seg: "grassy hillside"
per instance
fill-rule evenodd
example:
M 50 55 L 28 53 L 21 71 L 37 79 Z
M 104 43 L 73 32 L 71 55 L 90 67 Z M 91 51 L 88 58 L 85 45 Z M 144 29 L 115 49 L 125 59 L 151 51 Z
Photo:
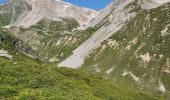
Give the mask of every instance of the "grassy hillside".
M 11 33 L 15 35 L 18 38 L 29 44 L 33 49 L 42 59 L 43 60 L 48 62 L 48 61 L 57 63 L 57 62 L 61 61 L 73 53 L 71 52 L 76 48 L 88 38 L 90 37 L 93 32 L 97 30 L 96 28 L 90 28 L 83 30 L 77 30 L 78 24 L 76 21 L 70 18 L 71 19 L 64 19 L 64 17 L 62 21 L 57 21 L 43 20 L 29 28 L 25 29 L 21 28 L 21 29 L 16 28 L 12 28 L 11 31 Z
M 107 80 L 105 80 L 100 77 L 94 76 L 84 72 L 78 70 L 74 70 L 65 68 L 58 68 L 54 65 L 49 64 L 45 64 L 37 60 L 33 60 L 33 59 L 26 56 L 22 53 L 20 52 L 13 46 L 15 38 L 9 34 L 4 32 L 5 31 L 0 31 L 1 35 L 0 36 L 0 51 L 1 49 L 0 56 L 0 99 L 5 100 L 137 100 L 135 99 L 142 100 L 156 100 L 156 98 L 134 89 L 114 84 Z M 2 56 L 2 50 L 4 50 L 8 51 L 7 55 L 11 55 L 13 57 L 6 56 Z
M 97 74 L 103 76 L 116 82 L 126 84 L 126 85 L 131 84 L 131 86 L 138 86 L 143 89 L 148 89 L 155 93 L 155 92 L 159 94 L 163 93 L 168 95 L 170 90 L 170 63 L 169 61 L 170 57 L 170 45 L 169 47 L 170 41 L 170 4 L 167 4 L 155 9 L 141 11 L 135 18 L 128 23 L 125 24 L 123 28 L 107 40 L 104 41 L 98 49 L 94 50 L 92 54 L 86 59 L 86 63 L 83 65 L 82 69 L 87 71 L 87 70 Z

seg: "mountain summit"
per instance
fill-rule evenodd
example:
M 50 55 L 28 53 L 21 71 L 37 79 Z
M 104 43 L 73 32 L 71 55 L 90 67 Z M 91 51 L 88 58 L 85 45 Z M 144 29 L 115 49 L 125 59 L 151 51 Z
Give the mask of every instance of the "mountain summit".
M 8 3 L 11 4 L 13 11 L 13 16 L 17 16 L 18 17 L 16 21 L 10 24 L 10 26 L 22 26 L 26 28 L 27 27 L 31 27 L 29 26 L 34 25 L 41 20 L 45 18 L 45 19 L 49 19 L 55 21 L 61 20 L 61 18 L 74 18 L 80 25 L 81 26 L 86 26 L 90 21 L 92 19 L 97 15 L 97 11 L 95 11 L 91 9 L 80 7 L 67 3 L 61 0 L 20 0 L 14 1 L 12 0 Z M 22 9 L 17 9 L 20 8 Z M 20 13 L 15 13 L 18 12 Z

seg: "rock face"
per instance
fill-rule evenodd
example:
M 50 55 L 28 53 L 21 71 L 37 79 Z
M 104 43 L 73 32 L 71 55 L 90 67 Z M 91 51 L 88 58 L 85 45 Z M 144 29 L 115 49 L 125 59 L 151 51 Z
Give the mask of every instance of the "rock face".
M 91 19 L 93 19 L 97 14 L 97 12 L 93 10 L 76 6 L 70 4 L 62 1 L 60 0 L 22 0 L 14 1 L 12 0 L 8 3 L 11 4 L 13 11 L 13 16 L 17 16 L 17 17 L 16 21 L 11 23 L 10 26 L 21 26 L 27 28 L 31 26 L 32 25 L 34 25 L 41 20 L 45 18 L 45 19 L 49 19 L 53 21 L 58 21 L 63 19 L 60 18 L 74 18 L 82 27 L 87 25 Z
M 24 43 L 24 42 L 17 40 L 16 39 L 13 43 L 14 48 L 26 55 L 34 59 L 40 59 L 33 49 L 27 44 Z
M 4 46 L 5 44 L 6 48 L 10 49 L 8 48 L 12 48 L 19 52 L 24 54 L 34 59 L 40 60 L 40 59 L 31 47 L 27 44 L 18 39 L 14 38 L 16 37 L 11 37 L 7 35 L 6 36 L 6 32 L 9 32 L 7 31 L 2 31 L 2 33 L 0 29 L 0 46 Z M 6 52 L 4 53 L 7 57 L 12 59 L 12 55 L 9 55 L 8 52 L 9 51 L 3 50 L 4 48 L 0 48 L 2 49 L 1 52 L 2 54 L 2 51 Z

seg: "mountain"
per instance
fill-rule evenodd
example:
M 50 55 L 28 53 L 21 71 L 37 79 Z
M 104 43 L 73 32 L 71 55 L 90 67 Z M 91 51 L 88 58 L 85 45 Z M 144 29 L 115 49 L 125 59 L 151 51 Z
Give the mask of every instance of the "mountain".
M 143 2 L 139 0 L 118 0 L 117 2 L 110 4 L 107 8 L 106 6 L 106 10 L 104 9 L 100 14 L 99 12 L 99 17 L 96 17 L 96 19 L 93 19 L 91 23 L 93 27 L 94 26 L 97 24 L 101 26 L 98 27 L 102 26 L 99 30 L 94 33 L 90 38 L 75 50 L 73 51 L 73 55 L 69 58 L 62 62 L 60 66 L 76 67 L 80 67 L 83 63 L 83 59 L 86 58 L 93 49 L 100 45 L 100 43 L 110 37 L 119 30 L 127 23 L 135 17 L 140 11 L 141 10 L 149 9 L 157 7 L 158 5 L 158 3 L 160 7 L 163 3 L 161 3 L 161 4 L 156 2 L 148 1 Z M 78 60 L 70 61 L 74 59 L 79 59 L 80 64 L 74 65 L 75 64 L 74 61 L 76 62 Z M 145 4 L 149 2 L 150 8 L 144 8 Z M 106 13 L 106 15 L 104 14 L 102 13 Z M 100 19 L 103 18 L 104 20 Z M 109 10 L 111 12 L 108 12 Z M 69 62 L 71 61 L 72 63 Z M 98 23 L 97 21 L 98 19 Z M 68 62 L 68 66 L 67 64 Z M 108 13 L 108 16 L 107 14 Z
M 135 85 L 140 86 L 141 89 L 146 88 L 154 91 L 158 91 L 166 93 L 169 93 L 170 88 L 169 87 L 169 81 L 170 83 L 169 76 L 169 60 L 170 54 L 169 49 L 170 51 L 169 42 L 169 24 L 170 26 L 169 20 L 170 16 L 169 15 L 170 6 L 169 3 L 154 9 L 145 10 L 141 10 L 133 19 L 128 22 L 124 24 L 123 28 L 116 32 L 111 36 L 107 39 L 106 39 L 91 51 L 90 55 L 85 58 L 85 61 L 81 68 L 88 71 L 102 75 L 107 78 L 119 83 L 123 83 L 125 82 L 135 86 Z
M 100 27 L 97 31 L 82 44 L 74 50 L 72 55 L 60 63 L 59 64 L 60 67 L 64 66 L 71 68 L 79 68 L 85 71 L 91 71 L 92 73 L 100 75 L 115 82 L 119 84 L 130 84 L 130 86 L 139 87 L 137 88 L 152 90 L 152 92 L 157 93 L 161 92 L 169 94 L 170 89 L 169 86 L 170 81 L 169 79 L 170 75 L 169 58 L 170 58 L 169 35 L 170 30 L 169 27 L 170 23 L 169 22 L 170 17 L 169 14 L 170 6 L 169 1 L 162 1 L 160 4 L 160 1 L 151 1 L 129 0 L 119 0 L 116 2 L 111 4 L 98 15 L 100 16 L 92 20 L 92 26 Z
M 91 35 L 92 31 L 95 31 L 95 28 L 88 28 L 84 30 L 82 30 L 91 18 L 92 19 L 95 15 L 96 17 L 97 12 L 89 9 L 75 6 L 64 2 L 52 0 L 48 1 L 48 3 L 46 0 L 42 1 L 37 0 L 36 3 L 32 1 L 26 1 L 20 0 L 22 1 L 11 1 L 7 4 L 2 7 L 2 19 L 2 21 L 4 17 L 6 21 L 2 22 L 4 24 L 0 25 L 6 28 L 11 27 L 11 33 L 17 37 L 18 38 L 29 44 L 34 50 L 44 61 L 57 62 L 61 61 L 62 60 L 71 54 L 72 49 L 73 50 L 80 44 L 84 41 Z M 39 12 L 44 14 L 44 16 L 38 17 L 39 11 L 36 11 L 34 11 L 38 9 L 33 9 L 34 6 L 36 7 L 40 7 L 44 8 L 44 9 Z M 10 16 L 12 11 L 13 16 L 12 17 L 7 19 L 6 15 L 7 16 Z M 37 4 L 32 6 L 31 7 L 30 3 Z M 56 12 L 51 13 L 51 9 Z M 23 16 L 31 16 L 29 18 Z M 30 24 L 28 25 L 25 26 L 25 24 Z M 85 34 L 80 34 L 82 33 L 87 33 Z M 38 1 L 41 4 L 39 5 Z M 63 52 L 63 51 L 67 51 L 68 52 Z M 47 5 L 43 5 L 46 4 L 47 3 Z M 28 27 L 30 25 L 32 26 Z M 57 7 L 59 8 L 54 8 Z M 38 13 L 33 13 L 36 12 Z
M 16 27 L 21 26 L 27 28 L 35 24 L 41 20 L 44 19 L 49 19 L 53 21 L 59 21 L 63 19 L 61 18 L 74 18 L 82 27 L 87 25 L 89 21 L 97 15 L 97 12 L 93 10 L 86 8 L 75 6 L 65 2 L 58 0 L 21 0 L 13 1 L 15 0 L 10 0 L 7 6 L 9 6 L 9 7 L 11 11 L 12 17 L 11 19 L 16 21 L 13 22 L 8 26 L 5 27 L 18 26 Z
M 111 92 L 104 94 L 99 91 L 100 96 L 98 97 L 101 99 L 109 98 L 107 94 L 113 94 L 110 99 L 117 99 L 131 97 L 134 92 L 134 98 L 128 98 L 131 100 L 138 98 L 145 99 L 154 99 L 161 98 L 170 99 L 170 65 L 170 49 L 169 45 L 170 41 L 170 0 L 116 0 L 111 3 L 105 8 L 98 12 L 93 10 L 76 6 L 65 2 L 61 0 L 10 0 L 8 3 L 0 6 L 0 21 L 1 33 L 7 33 L 0 35 L 2 37 L 9 33 L 9 40 L 1 47 L 0 54 L 1 54 L 0 58 L 4 60 L 1 65 L 5 64 L 3 62 L 11 64 L 17 62 L 13 58 L 15 55 L 21 57 L 17 61 L 20 65 L 16 64 L 14 70 L 6 69 L 2 69 L 2 72 L 6 73 L 9 71 L 13 71 L 19 67 L 16 67 L 23 64 L 23 73 L 27 73 L 28 67 L 29 65 L 34 66 L 38 66 L 36 69 L 38 73 L 47 73 L 47 75 L 53 75 L 52 78 L 54 82 L 59 81 L 62 83 L 65 78 L 69 80 L 72 88 L 77 84 L 76 80 L 81 81 L 80 84 L 88 85 L 81 82 L 87 74 L 81 74 L 82 72 L 86 72 L 92 74 L 92 76 L 99 76 L 105 79 L 100 83 L 95 83 L 98 88 L 97 84 L 101 84 L 99 87 L 103 87 L 105 86 L 111 87 L 110 82 L 114 85 L 118 85 L 118 88 L 126 88 L 115 94 Z M 14 44 L 18 45 L 10 49 L 4 46 L 10 47 L 8 42 L 14 40 L 19 40 Z M 52 71 L 48 72 L 47 68 L 52 69 L 55 67 L 69 67 L 67 68 L 56 68 L 57 72 L 56 73 Z M 124 96 L 120 93 L 126 90 L 136 89 L 138 91 L 132 92 L 126 91 Z M 55 75 L 62 76 L 63 79 L 56 79 Z M 41 88 L 42 91 L 38 90 L 38 93 L 44 92 L 45 88 Z M 41 75 L 37 74 L 41 77 L 47 77 L 45 74 Z M 47 84 L 48 90 L 50 84 L 42 82 L 42 84 Z M 7 54 L 15 51 L 14 55 Z M 31 72 L 26 76 L 31 77 L 28 75 L 35 74 Z M 74 74 L 79 75 L 83 75 L 78 78 Z M 62 88 L 58 85 L 59 90 L 62 91 Z M 61 70 L 64 75 L 66 74 L 66 76 L 61 75 Z M 46 72 L 42 72 L 41 67 Z M 97 77 L 93 77 L 95 82 Z M 36 81 L 35 84 L 37 84 L 42 85 Z M 76 81 L 76 82 L 73 86 L 72 82 Z M 142 94 L 144 98 L 138 96 Z M 90 98 L 91 94 L 86 95 Z M 150 97 L 154 94 L 155 98 Z M 8 65 L 10 68 L 14 65 Z M 51 89 L 57 86 L 53 85 L 54 87 L 50 87 Z M 75 94 L 79 96 L 84 94 Z M 28 80 L 33 81 L 30 77 Z M 9 75 L 7 78 L 13 77 Z M 115 91 L 110 89 L 107 91 Z M 1 37 L 0 40 L 4 40 Z M 14 77 L 12 78 L 16 79 L 18 78 Z
M 35 56 L 35 54 L 29 46 L 13 36 L 6 30 L 0 28 L 0 99 L 3 100 L 29 99 L 40 100 L 46 99 L 53 100 L 59 99 L 62 100 L 68 99 L 72 100 L 77 99 L 93 99 L 97 100 L 106 99 L 124 99 L 122 98 L 133 99 L 140 98 L 140 100 L 150 99 L 155 100 L 159 99 L 149 94 L 144 93 L 144 91 L 139 91 L 132 88 L 128 88 L 123 86 L 118 85 L 114 85 L 109 81 L 93 75 L 89 74 L 88 72 L 78 71 L 66 68 L 58 68 L 54 65 L 41 62 L 39 59 L 32 59 L 31 56 L 29 57 L 30 54 Z

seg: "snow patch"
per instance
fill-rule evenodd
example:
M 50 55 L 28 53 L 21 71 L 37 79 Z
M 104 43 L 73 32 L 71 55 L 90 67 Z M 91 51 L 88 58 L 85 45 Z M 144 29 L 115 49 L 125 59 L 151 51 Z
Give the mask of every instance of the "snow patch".
M 61 43 L 61 41 L 59 39 L 56 44 L 56 46 L 60 45 Z
M 161 60 L 164 56 L 165 55 L 159 55 L 159 57 Z
M 98 73 L 100 73 L 101 72 L 97 65 L 93 66 L 95 67 L 95 71 Z
M 132 45 L 130 43 L 129 46 L 128 44 L 126 48 L 124 49 L 129 50 L 130 50 Z
M 148 63 L 150 62 L 151 58 L 149 54 L 150 53 L 147 53 L 143 55 L 140 55 L 140 57 L 144 62 L 144 68 L 147 68 Z
M 1 49 L 0 52 L 0 56 L 5 57 L 11 59 L 13 59 L 13 56 L 9 54 L 7 50 Z
M 8 25 L 3 27 L 4 28 L 6 28 L 7 29 L 11 27 Z
M 140 78 L 136 76 L 131 72 L 129 72 L 129 74 L 132 78 L 134 81 L 139 82 Z
M 111 47 L 115 46 L 116 42 L 116 40 L 112 41 L 114 40 L 109 39 L 108 42 L 109 47 L 113 48 Z
M 114 69 L 113 67 L 109 69 L 106 71 L 106 74 L 110 74 Z
M 48 61 L 51 62 L 58 62 L 60 60 L 55 56 L 53 57 Z
M 159 88 L 158 88 L 161 92 L 166 93 L 166 89 L 162 82 L 160 80 L 159 82 Z
M 122 74 L 123 77 L 129 74 L 130 73 L 126 71 L 125 70 Z
M 147 54 L 141 55 L 139 56 L 141 57 L 143 61 L 148 62 L 152 59 L 151 58 L 149 54 L 150 53 L 145 53 Z
M 122 74 L 123 78 L 124 77 L 128 75 L 135 81 L 138 82 L 140 82 L 140 78 L 136 76 L 131 72 L 129 70 L 129 72 L 125 70 Z
M 161 36 L 165 36 L 168 35 L 168 32 L 167 32 L 169 29 L 168 27 L 169 25 L 166 26 L 165 29 L 164 29 L 161 31 Z M 169 34 L 170 34 L 170 33 Z
M 102 46 L 100 52 L 101 52 L 107 48 L 107 45 L 105 44 L 103 45 Z

